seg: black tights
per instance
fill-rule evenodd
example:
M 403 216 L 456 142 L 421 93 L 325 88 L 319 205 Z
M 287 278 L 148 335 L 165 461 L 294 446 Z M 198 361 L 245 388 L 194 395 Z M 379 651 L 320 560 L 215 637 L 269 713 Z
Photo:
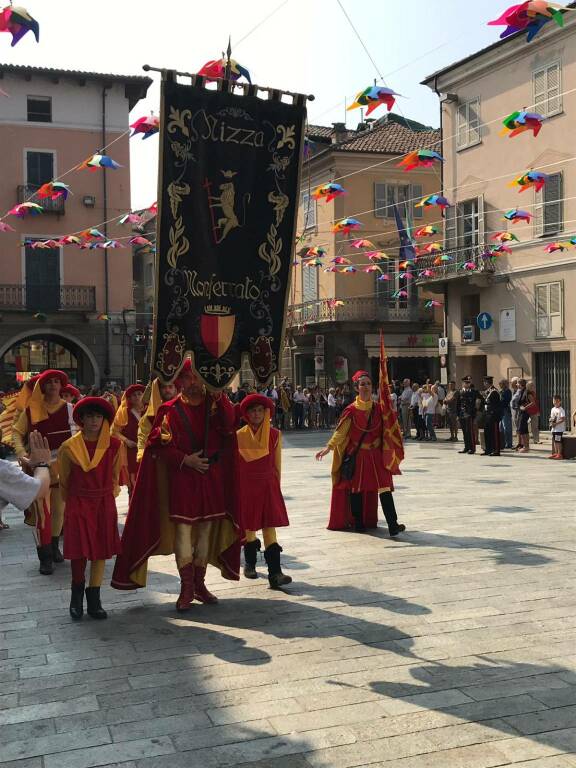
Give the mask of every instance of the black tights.
M 391 491 L 385 491 L 379 494 L 380 503 L 390 532 L 396 531 L 398 525 L 398 521 L 393 496 Z M 350 493 L 350 506 L 352 515 L 356 521 L 362 522 L 363 504 L 363 493 Z

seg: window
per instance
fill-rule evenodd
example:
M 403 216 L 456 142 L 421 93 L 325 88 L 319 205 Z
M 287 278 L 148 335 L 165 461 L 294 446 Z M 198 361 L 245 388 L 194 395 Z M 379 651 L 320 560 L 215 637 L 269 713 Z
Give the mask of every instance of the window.
M 467 248 L 482 244 L 484 237 L 484 222 L 483 197 L 476 197 L 458 204 L 457 208 L 458 224 L 458 236 L 459 246 Z
M 316 201 L 307 191 L 302 194 L 302 203 L 303 229 L 305 230 L 316 227 L 317 222 L 316 217 Z
M 533 77 L 533 86 L 534 110 L 543 115 L 549 117 L 561 113 L 563 109 L 561 90 L 561 69 L 560 64 L 556 62 L 534 72 Z
M 52 122 L 52 102 L 50 97 L 36 96 L 27 96 L 27 120 L 34 122 Z
M 562 282 L 552 282 L 554 283 L 539 284 L 535 286 L 536 330 L 536 338 L 542 338 L 561 337 L 563 334 L 563 286 Z
M 302 303 L 318 300 L 318 268 L 314 267 L 302 266 Z
M 481 142 L 480 120 L 480 100 L 477 98 L 458 106 L 457 119 L 457 133 L 456 140 L 458 149 L 462 149 L 473 146 Z
M 54 178 L 54 155 L 52 152 L 32 151 L 26 151 L 26 181 L 27 185 L 38 187 Z
M 535 236 L 542 236 L 553 235 L 563 230 L 563 177 L 561 172 L 556 174 L 551 174 L 542 190 L 535 195 L 535 199 L 536 203 L 534 211 L 534 232 Z
M 404 185 L 381 183 L 375 183 L 374 188 L 374 216 L 378 218 L 394 218 L 393 205 L 398 205 L 399 212 L 404 219 L 408 218 L 408 213 L 415 218 L 422 218 L 424 209 L 415 207 L 418 202 L 422 199 L 423 195 L 422 185 Z

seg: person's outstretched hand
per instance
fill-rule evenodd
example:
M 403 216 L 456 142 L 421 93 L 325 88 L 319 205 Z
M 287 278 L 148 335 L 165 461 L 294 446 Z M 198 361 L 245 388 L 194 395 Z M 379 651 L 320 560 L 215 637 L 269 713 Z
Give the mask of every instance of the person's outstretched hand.
M 326 456 L 329 453 L 331 449 L 327 447 L 316 453 L 315 457 L 317 461 L 321 461 L 325 455 Z
M 51 464 L 51 453 L 48 441 L 39 431 L 35 430 L 30 433 L 29 438 L 29 444 L 30 448 L 28 460 L 33 467 L 39 464 Z

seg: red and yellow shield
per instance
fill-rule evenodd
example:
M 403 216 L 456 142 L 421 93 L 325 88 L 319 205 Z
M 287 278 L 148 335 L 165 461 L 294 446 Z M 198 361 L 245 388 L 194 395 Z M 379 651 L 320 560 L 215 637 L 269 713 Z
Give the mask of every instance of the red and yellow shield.
M 201 315 L 200 327 L 202 340 L 207 351 L 215 358 L 221 358 L 228 349 L 232 341 L 235 327 L 235 315 L 205 314 Z

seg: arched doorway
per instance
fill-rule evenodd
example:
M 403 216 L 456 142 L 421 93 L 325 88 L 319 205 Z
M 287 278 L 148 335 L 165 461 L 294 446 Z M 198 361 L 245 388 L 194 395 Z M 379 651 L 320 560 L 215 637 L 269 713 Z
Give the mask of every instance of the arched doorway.
M 78 340 L 58 332 L 39 331 L 23 334 L 8 341 L 0 350 L 0 389 L 12 389 L 19 383 L 44 370 L 54 368 L 65 371 L 68 375 L 72 383 L 90 386 L 99 383 L 99 369 L 95 358 L 91 351 Z

